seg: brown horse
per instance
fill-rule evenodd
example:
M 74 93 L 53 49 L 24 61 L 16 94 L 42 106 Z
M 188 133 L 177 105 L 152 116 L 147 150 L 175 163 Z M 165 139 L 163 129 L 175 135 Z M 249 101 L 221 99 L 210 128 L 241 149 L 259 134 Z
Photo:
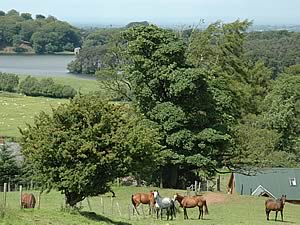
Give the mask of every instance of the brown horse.
M 154 196 L 152 191 L 148 192 L 150 193 L 137 193 L 133 194 L 131 198 L 133 206 L 134 206 L 133 213 L 134 215 L 134 211 L 135 209 L 138 215 L 140 213 L 137 211 L 137 207 L 141 204 L 148 204 L 149 206 L 149 215 L 151 214 L 151 210 L 153 210 L 155 205 L 155 203 Z
M 282 212 L 281 213 L 281 218 L 283 222 L 283 210 L 285 203 L 286 199 L 286 195 L 281 195 L 283 196 L 279 199 L 273 200 L 275 199 L 267 199 L 265 202 L 265 208 L 266 212 L 267 220 L 269 220 L 269 215 L 271 211 L 276 211 L 275 220 L 276 222 L 277 218 L 278 211 Z
M 176 193 L 176 195 L 174 195 L 174 200 L 177 200 L 182 208 L 184 209 L 184 219 L 188 219 L 187 211 L 186 208 L 192 208 L 198 206 L 199 210 L 199 215 L 198 219 L 203 219 L 203 205 L 205 208 L 204 214 L 208 214 L 208 208 L 206 202 L 206 200 L 201 196 L 182 196 Z
M 21 207 L 24 208 L 34 208 L 35 206 L 36 200 L 34 195 L 32 194 L 24 193 L 23 195 L 22 193 L 21 200 Z

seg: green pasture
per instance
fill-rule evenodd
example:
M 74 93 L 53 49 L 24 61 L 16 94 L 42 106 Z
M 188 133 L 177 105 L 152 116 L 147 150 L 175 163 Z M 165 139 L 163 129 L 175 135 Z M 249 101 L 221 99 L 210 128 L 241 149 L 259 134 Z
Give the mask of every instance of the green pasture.
M 73 211 L 67 213 L 63 208 L 64 197 L 59 193 L 54 191 L 47 194 L 41 194 L 41 200 L 40 209 L 20 209 L 18 205 L 19 199 L 19 192 L 10 192 L 7 196 L 7 205 L 4 217 L 0 218 L 0 224 L 28 224 L 45 225 L 49 224 L 53 225 L 80 224 L 106 224 L 129 225 L 182 225 L 186 224 L 191 225 L 195 224 L 220 225 L 230 225 L 237 224 L 254 225 L 277 224 L 300 224 L 300 205 L 295 205 L 287 203 L 284 209 L 284 223 L 274 221 L 274 211 L 270 216 L 270 221 L 266 221 L 264 206 L 264 197 L 258 197 L 228 195 L 224 194 L 225 201 L 221 203 L 212 203 L 208 202 L 209 215 L 204 215 L 204 220 L 198 221 L 198 208 L 188 209 L 189 220 L 183 220 L 183 211 L 178 207 L 177 218 L 172 221 L 167 221 L 165 216 L 162 220 L 157 220 L 154 215 L 148 216 L 148 206 L 139 207 L 140 216 L 133 215 L 130 208 L 131 196 L 132 193 L 151 190 L 148 188 L 125 187 L 114 188 L 117 198 L 111 198 L 110 192 L 106 195 L 94 197 L 89 199 L 91 210 L 89 208 L 87 199 L 77 206 L 81 207 L 80 212 Z M 177 192 L 181 193 L 185 193 L 184 191 L 169 189 L 159 189 L 162 196 L 171 196 Z M 1 195 L 1 205 L 3 205 L 3 199 Z M 36 190 L 35 195 L 39 195 Z
M 48 112 L 46 113 L 51 113 L 51 108 L 56 107 L 60 104 L 68 102 L 70 100 L 62 99 L 56 99 L 40 97 L 32 97 L 9 93 L 0 93 L 0 136 L 7 136 L 18 137 L 19 135 L 18 127 L 24 128 L 28 122 L 30 125 L 34 120 L 34 116 L 43 111 Z
M 66 99 L 60 99 L 40 97 L 35 97 L 25 96 L 14 93 L 0 92 L 0 136 L 20 137 L 18 127 L 24 128 L 26 123 L 33 124 L 34 116 L 42 111 L 49 113 L 51 113 L 51 108 L 56 108 L 59 104 L 70 102 Z M 100 91 L 100 89 L 98 85 L 98 81 L 76 77 L 52 77 L 57 83 L 65 85 L 70 85 L 82 94 L 86 94 L 91 92 Z M 27 76 L 20 76 L 21 80 Z
M 69 77 L 63 76 L 55 76 L 51 77 L 51 76 L 48 77 L 53 79 L 56 83 L 64 85 L 69 85 L 75 89 L 76 91 L 80 91 L 80 93 L 84 94 L 88 94 L 88 93 L 97 91 L 97 92 L 101 91 L 97 80 L 88 79 L 74 75 L 74 77 L 67 76 Z M 46 78 L 49 76 L 35 76 L 33 76 L 39 79 Z M 20 82 L 23 78 L 24 79 L 28 76 L 24 75 L 19 75 L 20 79 Z

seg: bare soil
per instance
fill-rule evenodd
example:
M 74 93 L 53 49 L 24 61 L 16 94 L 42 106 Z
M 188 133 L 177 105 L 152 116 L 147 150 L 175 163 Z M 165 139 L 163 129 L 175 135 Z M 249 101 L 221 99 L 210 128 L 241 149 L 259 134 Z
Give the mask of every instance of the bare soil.
M 209 193 L 205 193 L 203 196 L 206 200 L 208 204 L 210 204 L 225 203 L 227 201 L 228 197 L 228 195 L 223 193 L 213 192 L 207 192 Z

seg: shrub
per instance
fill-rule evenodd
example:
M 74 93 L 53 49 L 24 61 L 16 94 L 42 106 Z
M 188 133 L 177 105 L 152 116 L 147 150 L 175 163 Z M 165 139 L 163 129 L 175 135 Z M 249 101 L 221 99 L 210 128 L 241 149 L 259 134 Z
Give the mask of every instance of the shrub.
M 0 72 L 0 91 L 15 92 L 19 83 L 19 78 L 18 76 L 13 74 L 3 73 Z

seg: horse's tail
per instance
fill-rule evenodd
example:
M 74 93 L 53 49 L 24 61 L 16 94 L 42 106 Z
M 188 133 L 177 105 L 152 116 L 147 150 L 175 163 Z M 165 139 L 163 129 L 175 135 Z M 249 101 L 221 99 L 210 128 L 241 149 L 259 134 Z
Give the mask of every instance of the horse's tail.
M 204 213 L 207 214 L 209 214 L 207 204 L 206 205 L 206 200 L 204 200 L 204 205 L 205 209 Z

